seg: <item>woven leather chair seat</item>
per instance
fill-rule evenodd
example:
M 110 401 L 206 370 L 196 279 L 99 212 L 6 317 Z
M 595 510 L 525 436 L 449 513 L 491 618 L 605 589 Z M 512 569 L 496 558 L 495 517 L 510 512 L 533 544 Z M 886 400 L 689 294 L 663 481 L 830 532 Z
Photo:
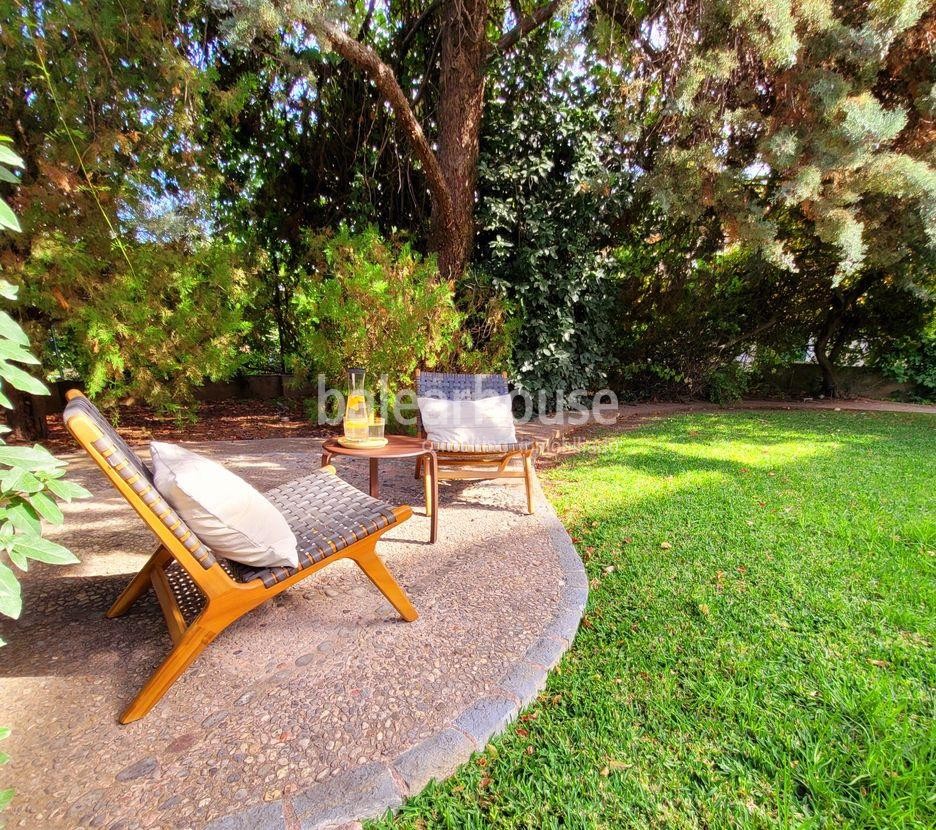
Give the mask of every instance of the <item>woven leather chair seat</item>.
M 500 374 L 465 374 L 426 372 L 421 372 L 417 380 L 417 395 L 452 400 L 476 400 L 488 397 L 507 394 L 509 390 L 506 379 Z
M 217 557 L 217 561 L 234 580 L 244 583 L 260 578 L 266 587 L 270 587 L 303 569 L 347 547 L 351 544 L 396 521 L 391 506 L 364 493 L 334 475 L 323 472 L 317 472 L 268 491 L 264 494 L 280 511 L 297 537 L 300 568 L 283 567 L 259 569 Z M 183 568 L 174 563 L 166 571 L 173 593 L 187 623 L 194 619 L 204 606 L 204 596 Z
M 516 442 L 508 443 L 476 444 L 468 444 L 445 442 L 431 442 L 431 447 L 439 453 L 477 454 L 481 455 L 490 454 L 501 454 L 509 452 L 519 452 L 533 448 L 533 439 L 523 439 Z
M 324 472 L 317 472 L 268 491 L 265 495 L 282 514 L 298 539 L 299 569 L 282 567 L 265 569 L 240 568 L 240 580 L 244 582 L 259 578 L 268 587 L 372 534 L 396 521 L 392 508 L 389 504 L 371 497 L 334 475 Z

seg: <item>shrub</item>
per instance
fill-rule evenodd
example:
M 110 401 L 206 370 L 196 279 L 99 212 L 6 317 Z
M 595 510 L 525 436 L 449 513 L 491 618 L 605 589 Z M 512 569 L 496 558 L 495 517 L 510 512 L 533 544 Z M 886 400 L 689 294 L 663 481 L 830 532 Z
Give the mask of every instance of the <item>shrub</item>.
M 746 394 L 749 383 L 750 373 L 740 361 L 733 361 L 727 364 L 719 366 L 707 374 L 704 379 L 705 392 L 708 400 L 719 405 L 724 406 L 738 402 Z
M 129 262 L 108 263 L 95 260 L 78 246 L 53 233 L 35 241 L 30 257 L 21 267 L 19 278 L 24 287 L 24 300 L 40 321 L 33 333 L 46 335 L 45 362 L 85 380 L 87 392 L 109 404 L 123 397 L 135 397 L 168 412 L 193 401 L 193 390 L 207 379 L 220 380 L 232 376 L 248 357 L 241 345 L 250 326 L 244 315 L 255 294 L 255 279 L 242 267 L 239 249 L 224 239 L 184 241 L 172 244 L 143 243 L 129 248 Z
M 884 374 L 898 382 L 912 384 L 914 388 L 914 396 L 923 401 L 936 401 L 936 322 L 919 338 L 907 337 L 902 339 L 887 352 L 877 358 L 876 365 Z
M 412 383 L 416 368 L 436 366 L 451 355 L 462 318 L 455 308 L 452 288 L 439 280 L 435 258 L 424 258 L 399 238 L 383 239 L 374 226 L 354 234 L 343 224 L 334 235 L 319 235 L 309 239 L 310 262 L 297 284 L 292 300 L 297 332 L 297 353 L 292 359 L 296 373 L 314 376 L 321 372 L 330 383 L 342 384 L 347 368 L 358 365 L 367 368 L 371 385 L 385 373 L 390 392 Z

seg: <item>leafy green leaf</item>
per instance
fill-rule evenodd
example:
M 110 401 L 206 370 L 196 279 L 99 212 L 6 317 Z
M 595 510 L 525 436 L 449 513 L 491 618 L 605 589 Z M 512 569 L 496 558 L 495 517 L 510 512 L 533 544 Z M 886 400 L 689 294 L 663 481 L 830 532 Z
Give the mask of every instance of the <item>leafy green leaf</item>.
M 17 532 L 38 534 L 41 529 L 41 523 L 38 515 L 34 508 L 29 504 L 21 500 L 17 500 L 17 502 L 8 508 L 8 517 L 10 522 Z
M 43 489 L 43 483 L 31 472 L 21 467 L 15 467 L 0 473 L 0 490 L 6 493 L 13 491 L 27 493 L 36 493 Z
M 15 285 L 4 279 L 0 278 L 0 297 L 13 301 L 17 299 L 19 287 Z
M 15 214 L 3 199 L 0 199 L 0 228 L 7 228 L 17 232 L 21 232 L 21 227 Z
M 0 562 L 0 613 L 15 619 L 19 617 L 22 607 L 21 587 L 13 571 L 5 563 Z
M 84 487 L 74 482 L 60 479 L 50 479 L 46 484 L 47 488 L 56 496 L 65 501 L 70 501 L 74 499 L 90 498 L 92 494 Z
M 19 345 L 9 340 L 0 339 L 0 358 L 11 360 L 34 365 L 38 365 L 40 362 L 31 352 Z
M 28 348 L 29 346 L 29 341 L 28 337 L 22 328 L 7 312 L 0 310 L 0 337 L 13 341 Z
M 0 359 L 0 376 L 13 386 L 21 391 L 31 394 L 38 395 L 46 395 L 50 393 L 44 383 L 13 364 Z
M 20 168 L 24 167 L 24 163 L 21 157 L 9 147 L 2 144 L 0 144 L 0 164 L 3 164 Z
M 4 727 L 0 726 L 0 740 L 4 740 L 8 738 L 11 733 L 11 729 L 8 727 Z
M 13 184 L 20 184 L 20 180 L 11 172 L 6 168 L 0 165 L 0 181 L 7 182 Z
M 61 524 L 64 519 L 62 512 L 54 500 L 45 493 L 40 491 L 33 494 L 29 499 L 31 504 L 43 518 L 54 524 Z
M 0 752 L 0 765 L 4 765 L 8 763 L 10 759 L 8 755 L 6 753 Z
M 5 809 L 13 799 L 15 792 L 13 789 L 9 788 L 8 789 L 0 790 L 0 811 Z
M 14 544 L 16 551 L 32 559 L 49 564 L 73 564 L 79 561 L 73 553 L 63 546 L 38 536 L 19 536 L 14 539 Z
M 2 444 L 0 448 L 0 465 L 11 467 L 23 467 L 32 471 L 63 466 L 64 462 L 59 460 L 40 445 L 35 445 L 31 447 L 19 446 L 13 446 Z
M 8 555 L 11 561 L 22 571 L 27 572 L 28 570 L 28 559 L 24 556 L 14 549 L 8 550 Z

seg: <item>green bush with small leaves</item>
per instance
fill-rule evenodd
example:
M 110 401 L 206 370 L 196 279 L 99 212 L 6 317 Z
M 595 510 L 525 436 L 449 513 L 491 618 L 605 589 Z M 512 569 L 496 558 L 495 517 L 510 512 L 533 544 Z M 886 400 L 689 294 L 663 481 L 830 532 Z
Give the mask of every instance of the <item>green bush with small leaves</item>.
M 313 377 L 322 372 L 330 383 L 341 384 L 349 367 L 362 366 L 368 371 L 368 385 L 373 385 L 385 374 L 390 392 L 412 383 L 416 368 L 434 366 L 448 358 L 460 327 L 461 315 L 456 311 L 452 289 L 439 278 L 435 259 L 421 256 L 406 241 L 382 238 L 374 226 L 356 234 L 343 224 L 334 235 L 322 235 L 309 239 L 309 261 L 292 297 L 298 343 L 294 366 L 297 373 Z

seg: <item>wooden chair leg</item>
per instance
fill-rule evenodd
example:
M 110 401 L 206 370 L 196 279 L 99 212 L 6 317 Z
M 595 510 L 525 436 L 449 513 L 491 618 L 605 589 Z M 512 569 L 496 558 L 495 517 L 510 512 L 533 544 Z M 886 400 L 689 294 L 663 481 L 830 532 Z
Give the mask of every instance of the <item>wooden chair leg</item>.
M 214 639 L 218 632 L 196 620 L 186 631 L 140 691 L 133 701 L 120 716 L 120 723 L 126 724 L 145 716 L 164 695 L 175 681 L 188 667 L 208 644 Z
M 165 547 L 160 546 L 124 590 L 120 596 L 106 613 L 106 617 L 113 618 L 120 616 L 127 612 L 134 602 L 149 590 L 151 583 L 151 576 L 154 568 L 163 566 L 172 556 Z
M 373 547 L 353 555 L 354 561 L 406 621 L 413 621 L 418 618 L 418 613 L 402 589 L 377 555 Z
M 529 515 L 534 513 L 533 494 L 533 477 L 535 473 L 532 461 L 532 454 L 523 454 L 524 478 L 527 501 L 528 511 Z
M 426 516 L 431 517 L 436 507 L 433 502 L 433 494 L 431 467 L 429 462 L 423 464 L 423 477 Z

